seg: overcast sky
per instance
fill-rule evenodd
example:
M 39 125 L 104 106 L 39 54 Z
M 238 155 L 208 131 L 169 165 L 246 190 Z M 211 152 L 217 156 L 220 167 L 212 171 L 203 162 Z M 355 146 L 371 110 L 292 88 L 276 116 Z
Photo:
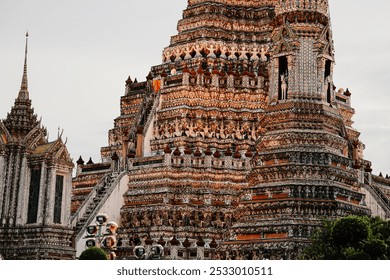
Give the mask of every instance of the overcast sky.
M 28 76 L 30 97 L 38 117 L 42 117 L 42 123 L 48 128 L 50 140 L 57 138 L 58 127 L 64 130 L 63 138 L 68 138 L 68 149 L 75 161 L 81 154 L 86 161 L 91 156 L 96 163 L 100 161 L 100 147 L 107 145 L 107 132 L 113 125 L 113 119 L 119 115 L 120 96 L 124 95 L 124 85 L 127 75 L 143 81 L 152 66 L 160 64 L 163 48 L 169 45 L 169 37 L 177 33 L 176 26 L 187 4 L 187 0 L 66 0 L 0 0 L 0 118 L 4 119 L 10 110 L 19 91 L 23 68 L 25 33 L 29 32 Z M 374 173 L 390 174 L 390 107 L 390 37 L 388 15 L 390 2 L 383 0 L 331 0 L 331 14 L 336 53 L 336 63 L 334 81 L 337 87 L 349 88 L 352 93 L 352 104 L 356 111 L 354 127 L 361 132 L 361 139 L 366 145 L 365 158 L 373 162 Z

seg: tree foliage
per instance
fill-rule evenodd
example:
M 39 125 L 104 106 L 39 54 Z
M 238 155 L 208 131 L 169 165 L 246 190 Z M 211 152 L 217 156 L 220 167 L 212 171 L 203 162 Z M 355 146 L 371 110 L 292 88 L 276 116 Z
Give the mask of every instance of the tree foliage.
M 325 221 L 322 229 L 315 232 L 312 237 L 312 245 L 306 249 L 303 256 L 304 259 L 331 260 L 383 260 L 390 259 L 390 221 L 386 221 L 379 218 L 374 218 L 353 216 L 349 216 L 332 221 Z
M 96 247 L 91 247 L 82 252 L 82 253 L 79 258 L 79 260 L 107 260 L 107 257 L 105 251 L 100 248 Z

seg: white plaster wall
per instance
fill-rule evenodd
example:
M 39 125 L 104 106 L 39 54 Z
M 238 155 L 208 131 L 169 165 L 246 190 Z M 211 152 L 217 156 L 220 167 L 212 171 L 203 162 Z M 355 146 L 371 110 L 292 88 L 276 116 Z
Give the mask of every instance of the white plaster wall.
M 151 141 L 154 137 L 154 128 L 155 116 L 153 116 L 153 117 L 148 128 L 144 138 L 143 149 L 144 157 L 150 156 L 152 155 L 150 143 Z
M 154 137 L 154 124 L 156 120 L 157 113 L 160 109 L 161 107 L 162 97 L 161 95 L 157 98 L 159 98 L 158 105 L 154 114 L 151 121 L 150 121 L 145 134 L 143 144 L 143 155 L 144 157 L 151 156 L 152 154 L 150 143 L 151 141 Z
M 120 211 L 124 203 L 124 199 L 123 195 L 125 194 L 128 189 L 129 176 L 125 174 L 122 178 L 114 188 L 110 196 L 101 208 L 98 214 L 103 213 L 108 214 L 108 221 L 113 221 L 117 223 L 120 228 L 121 224 L 121 220 Z M 80 240 L 77 240 L 76 249 L 76 257 L 79 257 L 82 252 L 86 249 L 85 245 L 86 239 L 82 238 L 87 235 L 85 230 Z M 96 215 L 93 220 L 96 221 Z
M 362 193 L 366 196 L 365 198 L 365 202 L 367 206 L 372 212 L 372 216 L 377 217 L 384 219 L 386 218 L 386 214 L 384 210 L 378 203 L 372 195 L 366 189 L 362 188 Z

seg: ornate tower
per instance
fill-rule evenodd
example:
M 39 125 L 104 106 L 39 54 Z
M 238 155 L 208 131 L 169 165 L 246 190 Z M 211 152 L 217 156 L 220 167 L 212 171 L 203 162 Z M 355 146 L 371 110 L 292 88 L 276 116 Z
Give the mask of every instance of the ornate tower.
M 274 29 L 271 35 L 269 68 L 270 74 L 270 102 L 264 118 L 259 122 L 262 132 L 257 143 L 257 151 L 247 190 L 243 192 L 238 222 L 234 227 L 235 242 L 231 246 L 257 246 L 264 257 L 283 258 L 296 258 L 313 231 L 326 218 L 334 218 L 351 214 L 369 214 L 369 210 L 365 207 L 357 169 L 361 166 L 354 163 L 362 161 L 353 155 L 357 145 L 363 145 L 358 141 L 359 133 L 351 127 L 354 110 L 350 107 L 349 94 L 340 91 L 336 99 L 332 81 L 334 57 L 328 5 L 328 1 L 327 0 L 275 1 L 275 16 L 273 20 Z
M 5 120 L 0 122 L 0 252 L 5 259 L 73 259 L 74 251 L 70 244 L 70 240 L 72 232 L 68 225 L 70 213 L 71 174 L 73 165 L 65 145 L 60 136 L 54 142 L 48 142 L 45 129 L 34 113 L 29 96 L 27 74 L 27 42 L 28 34 L 26 34 L 26 45 L 24 69 L 20 91 L 13 107 Z
M 284 1 L 276 1 L 275 8 L 274 30 L 271 36 L 272 43 L 270 68 L 271 72 L 271 86 L 270 91 L 271 99 L 271 103 L 280 100 L 294 99 L 298 98 L 321 99 L 327 103 L 331 103 L 335 100 L 334 96 L 332 82 L 334 58 L 334 53 L 328 3 L 326 0 L 304 0 L 300 1 L 286 0 Z

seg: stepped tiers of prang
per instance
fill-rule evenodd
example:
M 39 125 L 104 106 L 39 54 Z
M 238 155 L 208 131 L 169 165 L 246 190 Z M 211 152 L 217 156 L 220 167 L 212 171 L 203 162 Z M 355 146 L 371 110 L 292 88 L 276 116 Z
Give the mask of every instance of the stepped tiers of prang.
M 365 146 L 359 139 L 360 133 L 353 128 L 352 118 L 355 112 L 351 105 L 351 92 L 347 89 L 338 88 L 333 84 L 334 48 L 328 0 L 213 0 L 190 0 L 177 27 L 178 32 L 162 52 L 162 64 L 152 67 L 144 82 L 129 77 L 125 83 L 125 91 L 120 103 L 120 112 L 108 134 L 108 145 L 101 148 L 102 163 L 95 163 L 90 159 L 86 164 L 80 156 L 73 182 L 70 225 L 74 230 L 73 243 L 79 255 L 85 248 L 86 227 L 93 224 L 98 213 L 105 213 L 119 225 L 116 255 L 121 259 L 135 259 L 135 246 L 144 246 L 147 256 L 153 244 L 163 245 L 163 259 L 297 259 L 309 243 L 311 234 L 321 226 L 324 219 L 334 219 L 352 214 L 390 217 L 390 179 L 372 175 L 371 162 L 365 159 L 363 153 Z M 0 152 L 1 160 L 5 153 L 2 147 Z
M 212 1 L 190 0 L 178 25 L 178 34 L 172 37 L 170 45 L 163 50 L 162 64 L 153 67 L 144 82 L 133 81 L 130 77 L 126 80 L 125 94 L 121 99 L 121 115 L 115 119 L 115 127 L 109 131 L 109 145 L 101 149 L 102 159 L 109 169 L 118 174 L 127 173 L 129 183 L 119 198 L 120 237 L 123 242 L 118 251 L 119 258 L 133 258 L 133 248 L 141 242 L 147 248 L 154 244 L 162 244 L 167 259 L 237 259 L 274 258 L 296 259 L 308 243 L 310 236 L 325 218 L 332 219 L 352 214 L 388 216 L 390 212 L 387 196 L 390 192 L 388 179 L 372 176 L 371 163 L 363 158 L 364 145 L 359 139 L 359 132 L 352 127 L 351 91 L 334 87 L 333 80 L 334 53 L 328 1 Z M 78 164 L 78 174 L 74 180 L 73 205 L 85 206 L 84 200 L 92 197 L 87 193 L 94 190 L 94 182 L 102 179 L 108 170 L 100 169 L 102 164 Z M 80 229 L 92 221 L 91 208 L 78 225 Z M 105 201 L 95 209 L 109 209 Z

